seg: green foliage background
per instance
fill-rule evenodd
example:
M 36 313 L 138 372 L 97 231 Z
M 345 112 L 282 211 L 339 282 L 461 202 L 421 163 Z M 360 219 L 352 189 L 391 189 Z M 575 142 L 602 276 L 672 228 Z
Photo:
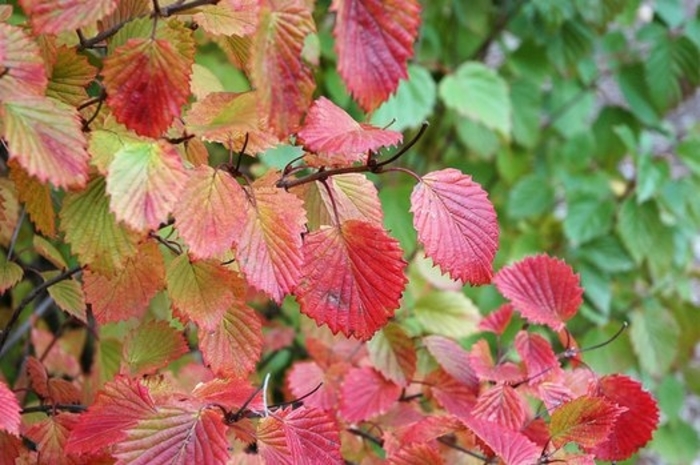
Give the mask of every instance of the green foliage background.
M 627 321 L 631 328 L 612 344 L 586 354 L 584 360 L 599 373 L 620 371 L 640 377 L 661 401 L 662 425 L 644 454 L 654 454 L 671 464 L 689 464 L 698 454 L 700 442 L 689 411 L 690 397 L 700 393 L 700 361 L 693 352 L 700 337 L 698 263 L 693 247 L 700 228 L 700 134 L 697 89 L 700 82 L 700 14 L 679 0 L 649 2 L 617 0 L 443 0 L 424 2 L 423 26 L 409 80 L 401 84 L 397 94 L 371 117 L 372 122 L 414 132 L 422 120 L 430 121 L 430 130 L 404 162 L 420 173 L 452 165 L 472 175 L 489 193 L 499 213 L 502 246 L 497 258 L 497 268 L 524 256 L 542 251 L 565 258 L 580 273 L 585 290 L 585 305 L 573 325 L 579 342 L 584 348 L 609 338 Z M 409 253 L 417 248 L 407 204 L 412 181 L 397 176 L 380 178 L 387 225 Z M 359 115 L 334 71 L 329 27 L 319 31 L 321 58 L 327 65 L 319 77 L 320 91 Z M 484 313 L 500 304 L 491 288 L 464 290 Z

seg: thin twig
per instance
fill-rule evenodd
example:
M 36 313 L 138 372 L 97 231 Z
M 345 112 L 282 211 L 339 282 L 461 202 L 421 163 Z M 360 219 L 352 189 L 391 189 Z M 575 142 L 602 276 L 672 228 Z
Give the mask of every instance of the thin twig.
M 383 447 L 384 442 L 383 440 L 372 435 L 360 429 L 356 428 L 347 428 L 346 431 L 358 436 L 371 442 L 375 444 L 380 447 Z
M 39 412 L 43 412 L 47 413 L 52 412 L 56 410 L 62 410 L 74 413 L 81 413 L 87 410 L 87 406 L 76 404 L 47 404 L 45 405 L 41 405 L 26 407 L 22 409 L 21 414 L 26 414 Z
M 1 352 L 9 336 L 11 330 L 17 322 L 22 311 L 37 297 L 44 291 L 53 285 L 64 280 L 68 279 L 82 270 L 82 267 L 74 267 L 46 281 L 32 290 L 20 303 L 16 309 L 13 312 L 5 328 L 0 336 L 0 350 Z
M 449 447 L 464 453 L 468 455 L 484 462 L 485 463 L 491 463 L 487 457 L 467 449 L 454 443 L 443 437 L 440 437 L 436 439 L 441 443 Z
M 21 227 L 24 221 L 26 213 L 26 209 L 24 205 L 23 205 L 16 225 L 13 231 L 11 238 L 7 255 L 7 261 L 11 261 L 13 253 L 19 233 Z
M 194 0 L 188 3 L 179 2 L 160 8 L 160 16 L 164 17 L 168 17 L 174 14 L 201 6 L 212 5 L 218 4 L 221 0 Z

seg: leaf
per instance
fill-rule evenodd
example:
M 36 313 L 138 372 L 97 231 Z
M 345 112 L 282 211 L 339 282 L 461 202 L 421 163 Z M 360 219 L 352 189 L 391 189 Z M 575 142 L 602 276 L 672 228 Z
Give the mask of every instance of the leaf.
M 500 270 L 494 278 L 494 283 L 499 292 L 511 301 L 516 309 L 527 319 L 534 323 L 545 324 L 556 330 L 562 329 L 566 321 L 575 315 L 582 302 L 583 289 L 580 287 L 579 278 L 567 264 L 562 260 L 544 255 L 538 255 L 526 258 Z
M 0 431 L 5 431 L 15 436 L 19 436 L 20 432 L 21 418 L 21 409 L 18 401 L 14 393 L 4 382 L 0 381 Z
M 567 238 L 575 245 L 583 244 L 591 240 L 608 234 L 612 228 L 615 211 L 615 204 L 608 199 L 597 199 L 592 196 L 578 196 L 570 201 L 567 206 L 567 214 L 564 220 L 564 232 Z
M 27 451 L 21 439 L 11 434 L 0 431 L 0 463 L 7 464 L 17 464 L 16 460 L 22 451 Z
M 20 0 L 20 4 L 30 21 L 35 32 L 47 34 L 56 34 L 66 31 L 72 31 L 91 24 L 111 13 L 117 6 L 117 0 L 98 0 L 87 3 L 81 0 Z
M 94 67 L 90 65 L 87 57 L 77 53 L 76 49 L 65 46 L 59 46 L 56 51 L 56 57 L 51 70 L 50 80 L 47 88 L 46 95 L 61 101 L 69 105 L 77 106 L 85 102 L 88 98 L 86 88 L 94 79 L 97 71 Z
M 138 246 L 138 252 L 126 260 L 122 268 L 110 274 L 102 274 L 89 268 L 83 272 L 83 286 L 86 300 L 91 306 L 92 312 L 97 322 L 104 324 L 117 321 L 126 320 L 133 317 L 139 318 L 143 316 L 151 300 L 158 292 L 164 288 L 165 278 L 165 268 L 162 256 L 155 242 L 148 242 Z
M 246 203 L 246 219 L 237 245 L 236 258 L 249 283 L 268 294 L 276 302 L 281 302 L 285 295 L 292 291 L 301 278 L 302 254 L 302 234 L 305 230 L 306 217 L 301 200 L 294 195 L 276 187 L 265 186 L 265 177 L 253 184 L 253 203 Z
M 430 393 L 446 411 L 455 416 L 461 418 L 470 415 L 477 399 L 478 390 L 472 385 L 468 385 L 454 378 L 441 368 L 432 372 L 424 379 L 424 383 L 430 387 Z
M 478 394 L 479 386 L 479 381 L 469 364 L 469 353 L 465 350 L 456 342 L 450 339 L 436 335 L 431 335 L 423 338 L 422 341 L 428 351 L 436 360 L 443 370 L 456 380 L 473 389 L 474 395 Z
M 539 334 L 522 330 L 516 335 L 515 344 L 515 348 L 524 364 L 531 384 L 536 384 L 541 381 L 543 377 L 549 378 L 553 375 L 557 377 L 563 374 L 559 361 L 549 341 Z
M 50 378 L 44 365 L 37 359 L 33 357 L 28 357 L 26 364 L 27 374 L 30 380 L 32 388 L 39 397 L 51 404 L 78 404 L 82 399 L 82 393 L 70 382 L 66 380 L 58 378 Z
M 503 335 L 511 320 L 513 312 L 513 308 L 512 304 L 504 304 L 483 318 L 479 323 L 478 328 L 483 331 L 488 331 L 500 336 Z
M 318 325 L 327 324 L 335 335 L 339 330 L 347 337 L 352 336 L 361 340 L 367 340 L 388 321 L 397 307 L 406 282 L 404 274 L 405 263 L 397 241 L 388 236 L 382 228 L 376 225 L 356 220 L 348 220 L 338 227 L 325 227 L 306 236 L 304 243 L 304 254 L 303 277 L 295 291 L 302 312 L 315 320 Z
M 653 301 L 643 302 L 642 308 L 630 313 L 630 340 L 643 370 L 648 373 L 660 377 L 669 372 L 679 353 L 678 341 L 681 335 L 681 329 L 677 321 L 669 311 L 657 302 Z
M 71 107 L 46 97 L 33 96 L 16 97 L 12 100 L 5 101 L 0 108 L 0 114 L 3 120 L 3 137 L 7 140 L 10 156 L 18 161 L 21 166 L 31 175 L 43 182 L 50 182 L 57 187 L 81 187 L 85 185 L 88 175 L 88 163 L 89 155 L 85 149 L 86 143 L 77 112 Z
M 336 40 L 335 49 L 338 56 L 338 71 L 350 92 L 364 110 L 369 112 L 375 109 L 395 91 L 401 79 L 407 79 L 407 62 L 414 54 L 413 44 L 418 35 L 421 7 L 417 0 L 403 1 L 392 0 L 383 2 L 375 0 L 334 0 L 331 5 L 331 10 L 337 13 L 333 34 Z M 381 65 L 381 70 L 376 69 Z
M 370 123 L 382 127 L 390 124 L 393 129 L 397 131 L 418 127 L 431 116 L 437 99 L 437 87 L 428 69 L 419 65 L 411 64 L 408 68 L 408 80 L 400 82 L 395 95 L 393 95 L 371 114 Z
M 304 205 L 308 219 L 307 223 L 310 230 L 315 230 L 324 225 L 335 225 L 336 221 L 333 206 L 334 201 L 340 223 L 352 219 L 363 220 L 381 225 L 383 218 L 382 206 L 378 196 L 376 186 L 362 173 L 350 173 L 330 177 L 325 181 L 328 189 L 319 181 L 305 185 L 306 189 L 300 195 L 304 200 Z M 332 201 L 328 192 L 329 188 L 332 193 Z
M 114 380 L 106 383 L 96 396 L 95 400 L 86 413 L 82 414 L 79 422 L 72 431 L 66 447 L 68 453 L 92 455 L 104 448 L 120 442 L 126 437 L 126 430 L 135 425 L 138 420 L 156 412 L 156 407 L 147 389 L 138 381 L 120 375 Z
M 105 192 L 105 183 L 104 178 L 98 177 L 89 183 L 86 189 L 78 193 L 70 193 L 65 196 L 60 214 L 61 228 L 65 233 L 66 242 L 70 243 L 73 253 L 77 254 L 81 264 L 89 264 L 93 270 L 103 272 L 113 272 L 122 266 L 125 260 L 136 253 L 139 235 L 118 224 L 114 215 L 109 209 L 109 199 Z
M 268 123 L 267 117 L 259 112 L 260 93 L 256 91 L 242 93 L 224 92 L 213 92 L 209 94 L 201 101 L 196 102 L 188 113 L 186 119 L 186 124 L 189 131 L 200 136 L 205 140 L 224 144 L 230 151 L 239 152 L 245 147 L 246 153 L 257 154 L 275 146 L 279 140 L 267 130 Z M 249 139 L 246 145 L 246 135 Z
M 163 141 L 147 142 L 128 143 L 116 153 L 109 167 L 106 179 L 106 190 L 110 197 L 110 207 L 117 219 L 124 222 L 135 230 L 158 229 L 161 222 L 166 222 L 168 215 L 179 200 L 187 179 L 180 156 L 173 146 Z
M 16 158 L 7 162 L 10 169 L 10 179 L 14 182 L 19 200 L 23 203 L 27 213 L 39 232 L 49 236 L 56 236 L 56 214 L 54 210 L 50 186 L 44 183 L 39 182 L 36 178 L 31 176 L 22 168 Z
M 560 447 L 570 442 L 575 442 L 583 447 L 592 448 L 605 440 L 612 430 L 617 419 L 626 409 L 601 397 L 582 396 L 566 403 L 554 410 L 551 415 L 550 430 L 553 446 Z
M 378 371 L 370 367 L 352 368 L 346 375 L 341 386 L 340 403 L 340 413 L 344 419 L 351 423 L 355 423 L 367 420 L 387 412 L 398 400 L 401 395 L 402 387 L 394 382 L 387 379 Z
M 416 301 L 413 311 L 423 330 L 428 333 L 457 338 L 468 336 L 474 334 L 480 317 L 479 311 L 470 299 L 461 292 L 455 291 L 433 291 L 421 297 Z
M 425 464 L 440 465 L 445 463 L 443 459 L 436 448 L 428 444 L 412 444 L 400 448 L 396 453 L 389 455 L 388 463 L 394 465 L 421 465 Z
M 504 383 L 500 383 L 489 388 L 480 394 L 472 411 L 472 415 L 482 420 L 502 426 L 512 431 L 520 431 L 528 418 L 529 408 L 519 393 L 512 387 Z
M 305 39 L 309 34 L 315 33 L 315 25 L 310 9 L 303 0 L 270 0 L 261 9 L 260 22 L 252 43 L 251 72 L 252 81 L 259 94 L 259 106 L 261 113 L 269 118 L 269 124 L 277 137 L 283 138 L 297 130 L 303 113 L 309 106 L 315 86 L 312 71 L 304 62 L 301 55 Z
M 159 370 L 189 351 L 182 333 L 173 328 L 166 321 L 150 321 L 140 324 L 128 334 L 124 342 L 122 364 L 133 377 L 154 373 Z
M 24 272 L 22 268 L 15 263 L 4 258 L 0 259 L 0 294 L 4 294 L 8 290 L 15 286 L 22 279 Z
M 180 201 L 175 204 L 173 214 L 175 218 L 175 228 L 188 246 L 190 254 L 196 258 L 215 258 L 230 250 L 231 246 L 241 235 L 245 218 L 244 214 L 247 198 L 242 188 L 235 179 L 223 170 L 217 170 L 205 165 L 201 165 L 191 172 L 180 197 Z
M 15 187 L 11 180 L 6 178 L 0 178 L 0 242 L 4 247 L 9 247 L 10 242 L 19 221 L 20 211 L 20 206 Z
M 377 152 L 379 148 L 399 144 L 403 138 L 400 132 L 382 129 L 369 124 L 356 122 L 349 114 L 329 100 L 321 96 L 310 108 L 305 120 L 303 128 L 298 132 L 298 136 L 306 149 L 319 155 L 318 159 L 311 166 L 323 165 L 330 166 L 345 166 L 366 158 L 368 151 Z
M 34 443 L 40 459 L 39 463 L 48 463 L 60 465 L 77 464 L 78 462 L 75 457 L 65 452 L 65 446 L 69 435 L 79 420 L 79 415 L 73 413 L 61 412 L 53 416 L 50 416 L 30 426 L 25 433 L 26 437 Z
M 297 409 L 288 408 L 280 410 L 269 416 L 263 418 L 258 424 L 257 433 L 259 452 L 266 463 L 310 465 L 314 463 L 335 464 L 343 464 L 340 452 L 340 441 L 338 429 L 333 419 L 323 411 L 302 406 Z
M 649 258 L 652 252 L 658 249 L 659 245 L 671 237 L 670 229 L 660 221 L 660 213 L 655 202 L 649 201 L 639 205 L 630 197 L 622 205 L 618 214 L 617 230 L 624 245 L 636 262 L 640 264 L 645 258 Z
M 526 377 L 523 369 L 512 362 L 500 360 L 497 364 L 494 361 L 489 344 L 485 339 L 479 339 L 471 348 L 469 356 L 469 363 L 474 372 L 480 380 L 484 380 L 497 382 L 502 382 L 512 384 L 521 383 Z
M 657 403 L 649 393 L 643 390 L 639 382 L 623 375 L 609 375 L 600 379 L 598 386 L 598 394 L 620 407 L 628 409 L 619 415 L 607 440 L 587 451 L 593 453 L 597 459 L 614 461 L 627 459 L 651 439 L 653 431 L 657 429 L 659 418 Z
M 52 285 L 47 289 L 49 294 L 59 308 L 64 311 L 83 322 L 87 322 L 85 296 L 80 282 L 73 278 L 60 281 Z M 59 271 L 42 272 L 42 277 L 46 280 L 52 279 L 61 274 Z
M 499 132 L 502 137 L 509 140 L 512 126 L 511 119 L 512 111 L 508 88 L 505 80 L 494 70 L 479 62 L 465 62 L 453 74 L 447 75 L 439 84 L 439 95 L 446 106 L 471 119 Z
M 0 80 L 0 100 L 15 98 L 19 96 L 37 95 L 44 95 L 48 84 L 46 69 L 38 46 L 35 41 L 28 36 L 22 28 L 8 24 L 3 21 L 0 25 L 0 70 L 7 73 Z
M 541 454 L 541 448 L 529 440 L 522 433 L 511 431 L 500 425 L 470 416 L 462 419 L 466 426 L 474 432 L 474 434 L 487 444 L 503 461 L 509 465 L 531 465 L 537 462 Z
M 454 169 L 449 168 L 424 175 L 420 183 L 416 185 L 411 195 L 411 210 L 414 215 L 413 225 L 418 232 L 418 239 L 424 246 L 426 255 L 433 259 L 443 272 L 449 273 L 452 278 L 472 284 L 485 284 L 490 282 L 492 275 L 492 264 L 498 244 L 499 231 L 495 211 L 484 190 L 468 176 Z
M 253 372 L 260 357 L 263 345 L 261 321 L 256 312 L 241 301 L 237 301 L 226 311 L 215 329 L 211 330 L 201 329 L 199 335 L 199 346 L 205 364 L 209 366 L 216 375 L 223 377 L 245 378 Z
M 226 437 L 226 426 L 222 420 L 222 415 L 220 411 L 200 407 L 183 402 L 178 405 L 164 405 L 140 419 L 126 431 L 126 437 L 115 446 L 114 457 L 118 458 L 120 464 L 139 465 L 184 465 L 193 463 L 209 465 L 226 463 L 229 457 L 228 444 Z
M 172 33 L 177 43 L 162 39 L 149 39 L 133 38 L 117 48 L 105 59 L 103 68 L 104 84 L 108 94 L 107 103 L 112 110 L 117 120 L 140 135 L 154 137 L 160 136 L 180 114 L 182 106 L 186 103 L 189 96 L 189 85 L 195 49 L 191 33 L 182 27 Z
M 233 304 L 235 297 L 233 286 L 240 280 L 235 273 L 214 260 L 207 260 L 191 261 L 187 255 L 183 254 L 175 258 L 166 269 L 166 278 L 168 293 L 174 308 L 185 317 L 195 322 L 198 326 L 210 330 L 216 329 L 228 308 Z
M 256 0 L 223 0 L 216 4 L 202 6 L 199 12 L 193 15 L 194 21 L 202 27 L 207 32 L 214 35 L 230 36 L 234 35 L 243 37 L 253 34 L 257 29 L 258 23 L 259 5 Z
M 317 391 L 304 399 L 304 405 L 320 409 L 326 411 L 334 411 L 338 409 L 338 394 L 340 390 L 342 380 L 348 371 L 349 367 L 349 363 L 341 362 L 335 363 L 323 368 L 315 362 L 311 361 L 305 362 L 296 362 L 288 373 L 287 380 L 290 392 L 297 398 L 304 397 L 318 387 Z
M 386 378 L 403 387 L 408 386 L 416 370 L 417 356 L 413 341 L 400 325 L 393 323 L 389 323 L 370 340 L 367 345 L 370 360 L 374 367 L 378 371 Z

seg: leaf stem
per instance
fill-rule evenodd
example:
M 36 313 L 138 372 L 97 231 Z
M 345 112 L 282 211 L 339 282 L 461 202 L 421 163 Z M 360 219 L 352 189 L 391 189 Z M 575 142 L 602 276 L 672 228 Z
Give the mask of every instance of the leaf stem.
M 615 334 L 608 339 L 602 342 L 589 347 L 583 348 L 569 348 L 559 355 L 559 358 L 563 358 L 566 359 L 571 358 L 578 354 L 582 353 L 587 352 L 601 348 L 613 342 L 629 327 L 629 323 L 627 321 L 623 321 L 621 327 L 617 330 Z
M 400 149 L 393 156 L 386 160 L 376 164 L 375 167 L 380 168 L 388 164 L 392 163 L 402 156 L 415 145 L 418 141 L 424 134 L 429 127 L 429 123 L 426 121 L 424 121 L 421 126 L 419 132 L 406 144 Z
M 58 275 L 46 281 L 32 290 L 20 303 L 16 309 L 13 312 L 5 328 L 0 335 L 0 351 L 1 351 L 7 340 L 12 329 L 17 322 L 22 311 L 37 297 L 45 290 L 57 283 L 70 278 L 75 274 L 81 271 L 83 267 L 75 267 L 65 271 Z

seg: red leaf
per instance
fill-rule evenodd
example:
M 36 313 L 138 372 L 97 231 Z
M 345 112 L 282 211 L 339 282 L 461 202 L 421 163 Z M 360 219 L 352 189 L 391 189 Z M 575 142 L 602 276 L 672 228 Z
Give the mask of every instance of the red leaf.
M 21 0 L 20 3 L 25 13 L 30 20 L 33 28 L 37 33 L 56 34 L 66 31 L 72 31 L 90 25 L 113 11 L 117 5 L 117 0 L 96 0 L 88 2 L 81 0 Z
M 394 434 L 399 443 L 403 445 L 417 443 L 425 443 L 464 428 L 461 422 L 455 417 L 448 415 L 434 413 L 414 423 L 395 430 Z
M 252 45 L 252 68 L 251 75 L 254 87 L 260 94 L 260 111 L 269 118 L 269 123 L 278 137 L 282 138 L 286 137 L 297 129 L 304 111 L 309 107 L 315 85 L 312 72 L 302 59 L 302 50 L 306 36 L 315 32 L 315 25 L 310 9 L 304 0 L 269 0 L 262 6 L 260 23 Z
M 230 249 L 235 239 L 239 238 L 243 230 L 244 210 L 247 200 L 245 193 L 236 180 L 224 171 L 202 165 L 192 171 L 173 213 L 176 228 L 189 247 L 191 255 L 196 258 L 215 258 Z
M 475 392 L 475 387 L 463 383 L 457 380 L 450 375 L 443 369 L 437 369 L 429 374 L 424 381 L 426 385 L 430 386 L 430 391 L 437 401 L 444 407 L 446 411 L 457 417 L 461 418 L 469 416 L 476 402 L 478 392 Z
M 452 278 L 475 285 L 489 283 L 492 276 L 492 264 L 498 245 L 499 232 L 495 211 L 484 190 L 468 176 L 454 169 L 449 168 L 424 175 L 421 183 L 416 185 L 411 196 L 411 210 L 414 214 L 414 225 L 418 233 L 418 238 L 425 248 L 425 252 L 443 272 L 448 272 Z
M 474 416 L 483 420 L 498 424 L 512 431 L 519 431 L 524 425 L 528 417 L 528 413 L 529 409 L 521 395 L 512 387 L 506 384 L 501 383 L 490 388 L 479 396 L 476 404 L 472 412 Z
M 287 380 L 289 389 L 296 399 L 306 396 L 315 389 L 318 388 L 314 393 L 304 399 L 304 405 L 317 408 L 326 411 L 336 410 L 338 407 L 338 394 L 340 390 L 341 383 L 349 368 L 349 364 L 341 362 L 332 364 L 325 368 L 320 367 L 316 362 L 310 361 L 305 362 L 298 362 L 293 365 L 287 376 Z
M 247 402 L 247 408 L 254 410 L 262 410 L 264 407 L 261 392 L 247 381 L 242 379 L 227 378 L 223 379 L 219 378 L 215 378 L 205 383 L 199 383 L 192 392 L 192 396 L 200 402 L 202 406 L 206 405 L 219 404 L 231 411 L 237 411 Z M 253 397 L 252 401 L 249 400 Z
M 0 100 L 5 100 L 9 98 L 24 95 L 44 95 L 48 84 L 48 78 L 40 50 L 38 45 L 19 27 L 0 22 L 0 69 L 7 73 L 0 80 Z
M 617 419 L 610 435 L 606 441 L 589 450 L 597 459 L 614 461 L 627 459 L 651 439 L 653 431 L 657 429 L 659 418 L 659 410 L 656 402 L 650 394 L 642 389 L 641 383 L 623 375 L 609 375 L 600 379 L 598 386 L 600 395 L 619 406 L 627 409 Z
M 412 339 L 398 324 L 390 323 L 372 337 L 368 344 L 369 357 L 375 368 L 386 378 L 403 387 L 407 386 L 412 379 L 416 369 L 417 359 L 416 350 Z
M 304 407 L 296 409 L 284 409 L 262 419 L 258 425 L 257 434 L 259 453 L 269 464 L 306 464 L 321 463 L 330 465 L 343 463 L 340 453 L 340 441 L 338 429 L 333 419 L 324 412 L 320 410 Z
M 70 382 L 66 380 L 58 378 L 49 378 L 47 371 L 43 364 L 39 360 L 34 357 L 27 357 L 27 373 L 31 381 L 32 388 L 38 396 L 51 404 L 79 404 L 82 398 L 82 394 L 78 388 Z
M 222 420 L 222 414 L 219 410 L 203 409 L 187 403 L 180 403 L 180 405 L 167 405 L 158 408 L 156 412 L 151 412 L 127 430 L 126 437 L 115 446 L 114 456 L 119 459 L 119 464 L 140 465 L 188 465 L 193 463 L 204 465 L 221 465 L 229 459 L 228 442 L 226 435 L 226 426 Z
M 466 426 L 470 429 L 494 451 L 507 465 L 531 465 L 537 463 L 541 454 L 541 448 L 529 440 L 521 433 L 509 430 L 504 427 L 497 424 L 479 419 L 475 417 L 461 418 Z
M 336 165 L 345 166 L 366 158 L 368 151 L 376 151 L 382 147 L 395 145 L 401 142 L 403 136 L 400 132 L 382 129 L 369 124 L 359 123 L 353 119 L 343 110 L 324 96 L 315 101 L 308 113 L 303 127 L 298 134 L 306 149 L 321 156 L 312 166 L 320 165 L 331 166 Z
M 407 60 L 413 56 L 413 44 L 417 37 L 420 21 L 420 3 L 416 0 L 334 0 L 330 9 L 338 13 L 334 30 L 339 72 L 350 92 L 365 111 L 374 110 L 398 88 L 399 80 L 407 78 Z
M 370 367 L 352 368 L 345 377 L 342 383 L 340 413 L 348 422 L 355 423 L 366 420 L 387 412 L 401 396 L 402 387 L 386 379 L 377 371 Z
M 423 343 L 429 352 L 443 369 L 456 380 L 473 389 L 475 396 L 479 390 L 479 380 L 469 364 L 469 353 L 465 350 L 456 342 L 452 340 L 441 336 L 432 335 L 423 338 Z
M 20 432 L 19 428 L 21 423 L 20 406 L 18 401 L 14 393 L 4 382 L 0 381 L 0 431 L 6 431 L 13 435 L 18 436 Z
M 79 463 L 77 459 L 69 453 L 66 453 L 65 447 L 69 436 L 79 420 L 80 416 L 72 413 L 62 412 L 31 425 L 26 432 L 26 436 L 35 443 L 38 455 L 38 463 L 47 463 L 59 465 L 76 465 Z
M 481 339 L 472 346 L 469 357 L 469 361 L 470 365 L 479 379 L 497 382 L 513 383 L 518 383 L 522 381 L 526 378 L 525 374 L 521 368 L 512 362 L 504 361 L 495 364 L 487 340 Z
M 318 325 L 326 323 L 334 334 L 340 331 L 347 336 L 352 336 L 366 341 L 389 320 L 398 306 L 406 281 L 403 271 L 406 264 L 402 258 L 402 252 L 397 241 L 389 236 L 380 226 L 356 220 L 348 220 L 339 227 L 326 227 L 307 235 L 304 244 L 304 255 L 303 278 L 295 291 L 299 301 L 302 312 L 314 319 Z
M 565 321 L 574 316 L 582 302 L 583 291 L 579 282 L 579 278 L 564 261 L 544 255 L 538 255 L 526 258 L 514 264 L 501 269 L 494 278 L 494 284 L 501 293 L 512 302 L 515 307 L 525 318 L 534 323 L 545 324 L 556 330 L 563 329 Z
M 249 283 L 268 294 L 273 300 L 280 303 L 286 294 L 292 291 L 301 278 L 302 254 L 302 234 L 305 230 L 306 217 L 302 201 L 292 194 L 281 189 L 264 185 L 267 179 L 263 178 L 254 184 L 252 202 L 246 204 L 246 219 L 236 253 L 236 258 Z
M 26 451 L 22 441 L 19 437 L 0 431 L 0 464 L 15 465 L 20 463 L 16 461 L 22 451 Z
M 201 329 L 199 335 L 199 345 L 204 361 L 216 375 L 227 377 L 244 378 L 252 372 L 260 358 L 263 343 L 260 319 L 254 310 L 241 301 L 236 301 L 226 312 L 215 329 L 211 330 Z
M 216 260 L 191 261 L 187 255 L 183 254 L 177 257 L 171 262 L 166 271 L 166 277 L 168 293 L 174 308 L 182 318 L 194 321 L 199 327 L 213 330 L 218 326 L 225 313 L 235 300 L 234 287 L 241 287 L 241 279 L 232 271 Z
M 44 183 L 50 182 L 57 187 L 83 187 L 87 181 L 89 155 L 85 149 L 86 143 L 78 115 L 75 109 L 55 100 L 41 96 L 29 95 L 22 97 L 15 95 L 12 100 L 5 101 L 0 107 L 0 116 L 3 120 L 3 138 L 8 141 L 9 155 L 16 159 L 27 172 Z
M 603 397 L 583 396 L 568 402 L 562 405 L 551 413 L 550 428 L 553 446 L 560 447 L 570 442 L 574 442 L 585 448 L 593 448 L 604 441 L 611 433 L 619 416 L 628 409 L 619 406 Z
M 79 422 L 72 432 L 66 447 L 67 452 L 79 454 L 95 454 L 101 449 L 117 443 L 126 437 L 126 430 L 135 425 L 138 420 L 149 414 L 155 413 L 155 406 L 146 388 L 137 381 L 124 377 L 117 377 L 114 381 L 106 383 L 86 413 L 81 415 Z
M 411 444 L 407 446 L 402 447 L 388 457 L 387 463 L 394 465 L 426 465 L 424 464 L 439 465 L 445 463 L 436 448 L 428 444 Z
M 103 68 L 104 82 L 108 95 L 107 102 L 112 109 L 117 120 L 140 135 L 158 137 L 169 127 L 175 117 L 180 116 L 181 108 L 187 101 L 190 88 L 189 84 L 194 54 L 194 42 L 190 34 L 183 29 L 176 30 L 179 44 L 173 44 L 169 40 L 132 38 L 117 48 L 105 59 Z
M 169 214 L 180 199 L 187 180 L 181 157 L 173 145 L 163 141 L 139 141 L 125 144 L 115 155 L 109 166 L 106 181 L 106 190 L 110 197 L 110 208 L 115 214 L 116 218 L 138 231 L 149 229 L 156 230 L 162 222 L 166 222 Z
M 481 320 L 479 324 L 479 329 L 492 332 L 500 336 L 504 333 L 511 320 L 513 312 L 513 308 L 512 304 L 504 304 Z
M 162 255 L 155 243 L 147 242 L 139 246 L 137 254 L 126 260 L 123 268 L 110 275 L 105 275 L 95 272 L 88 268 L 83 273 L 83 287 L 87 301 L 91 306 L 95 319 L 102 324 L 124 320 L 134 317 L 138 318 L 142 316 L 156 293 L 164 288 L 165 280 L 165 270 Z
M 519 355 L 525 366 L 527 374 L 530 384 L 536 384 L 544 380 L 545 375 L 549 378 L 558 376 L 562 374 L 560 363 L 552 348 L 551 344 L 545 338 L 538 334 L 522 330 L 517 335 L 515 341 L 515 347 Z

